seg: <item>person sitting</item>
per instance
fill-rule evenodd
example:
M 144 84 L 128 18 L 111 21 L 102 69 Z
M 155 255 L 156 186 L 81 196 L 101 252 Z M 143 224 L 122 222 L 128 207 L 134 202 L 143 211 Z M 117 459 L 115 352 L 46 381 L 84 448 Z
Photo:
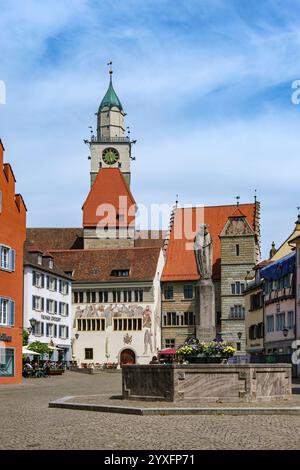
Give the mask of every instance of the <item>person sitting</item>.
M 25 378 L 33 376 L 33 368 L 31 364 L 29 363 L 31 362 L 25 362 L 23 370 L 23 375 Z
M 30 362 L 26 362 L 24 366 L 27 370 L 33 370 L 33 367 Z
M 44 373 L 48 375 L 50 370 L 50 366 L 51 364 L 49 360 L 45 362 L 43 367 L 44 371 Z
M 149 364 L 159 364 L 159 360 L 158 360 L 157 356 L 153 356 L 151 362 L 150 360 Z

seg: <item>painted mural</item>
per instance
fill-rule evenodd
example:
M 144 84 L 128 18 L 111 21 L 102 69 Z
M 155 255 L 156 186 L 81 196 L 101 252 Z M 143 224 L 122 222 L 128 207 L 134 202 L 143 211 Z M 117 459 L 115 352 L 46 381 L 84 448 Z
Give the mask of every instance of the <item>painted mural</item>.
M 84 306 L 78 305 L 75 310 L 74 323 L 74 328 L 76 328 L 76 320 L 80 318 L 82 319 L 87 318 L 106 318 L 106 327 L 111 327 L 113 323 L 113 318 L 120 318 L 124 317 L 129 318 L 142 318 L 143 331 L 144 337 L 144 355 L 148 355 L 148 352 L 153 353 L 152 311 L 149 305 L 145 307 L 135 304 L 128 305 L 124 304 L 88 304 Z M 134 342 L 131 336 L 129 341 L 129 334 L 125 337 L 129 344 L 135 343 Z M 155 318 L 156 322 L 157 318 Z

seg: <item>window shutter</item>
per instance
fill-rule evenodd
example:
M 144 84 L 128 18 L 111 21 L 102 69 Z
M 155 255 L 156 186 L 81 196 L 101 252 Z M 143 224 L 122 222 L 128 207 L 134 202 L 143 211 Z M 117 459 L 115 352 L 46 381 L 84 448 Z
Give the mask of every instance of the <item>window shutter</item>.
M 41 298 L 41 310 L 44 311 L 44 298 Z
M 70 284 L 66 283 L 66 294 L 69 294 L 69 285 Z
M 62 302 L 59 302 L 59 313 L 61 316 L 62 312 Z
M 59 280 L 59 292 L 62 292 L 62 282 L 63 281 Z
M 32 283 L 35 287 L 36 283 L 36 273 L 34 270 L 32 273 Z
M 48 338 L 49 334 L 49 325 L 47 322 L 46 327 L 46 335 Z
M 69 338 L 69 328 L 70 327 L 66 326 L 66 338 Z
M 57 279 L 55 279 L 55 291 L 57 291 Z
M 50 279 L 48 275 L 46 278 L 46 285 L 47 289 L 49 289 L 50 283 Z
M 16 253 L 14 249 L 10 249 L 9 256 L 9 268 L 11 271 L 15 271 L 15 253 Z
M 45 323 L 41 322 L 41 335 L 44 336 L 44 324 Z
M 42 283 L 41 281 L 41 287 L 44 288 L 45 282 L 44 284 L 44 279 L 45 277 L 43 273 L 41 276 Z
M 57 311 L 57 301 L 55 301 L 54 304 L 54 312 L 56 315 Z
M 35 310 L 35 296 L 32 296 L 32 309 Z
M 66 304 L 66 314 L 68 317 L 69 313 L 69 304 Z
M 59 326 L 59 335 L 60 339 L 62 335 L 62 328 L 63 327 Z
M 49 313 L 49 309 L 50 305 L 49 306 L 50 302 L 48 298 L 46 301 L 46 312 Z
M 57 326 L 58 325 L 54 324 L 54 337 L 57 337 Z
M 8 316 L 9 314 L 8 320 L 8 324 L 11 326 L 15 325 L 14 324 L 15 306 L 15 302 L 11 300 L 9 301 Z

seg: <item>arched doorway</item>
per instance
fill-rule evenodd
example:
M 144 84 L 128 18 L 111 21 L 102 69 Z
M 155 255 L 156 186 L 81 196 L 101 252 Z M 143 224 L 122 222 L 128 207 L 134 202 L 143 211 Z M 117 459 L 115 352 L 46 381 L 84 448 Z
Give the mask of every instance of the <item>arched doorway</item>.
M 121 365 L 130 364 L 135 364 L 135 354 L 133 350 L 129 349 L 125 349 L 121 352 L 120 357 L 120 361 Z

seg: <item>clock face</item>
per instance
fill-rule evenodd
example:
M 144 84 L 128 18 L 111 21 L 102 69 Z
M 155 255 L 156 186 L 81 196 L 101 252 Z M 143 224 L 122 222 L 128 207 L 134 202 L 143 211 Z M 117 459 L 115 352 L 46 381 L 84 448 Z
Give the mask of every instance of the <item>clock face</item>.
M 117 150 L 113 148 L 107 148 L 103 151 L 102 156 L 102 158 L 105 163 L 109 165 L 112 165 L 116 163 L 119 159 L 119 154 Z

